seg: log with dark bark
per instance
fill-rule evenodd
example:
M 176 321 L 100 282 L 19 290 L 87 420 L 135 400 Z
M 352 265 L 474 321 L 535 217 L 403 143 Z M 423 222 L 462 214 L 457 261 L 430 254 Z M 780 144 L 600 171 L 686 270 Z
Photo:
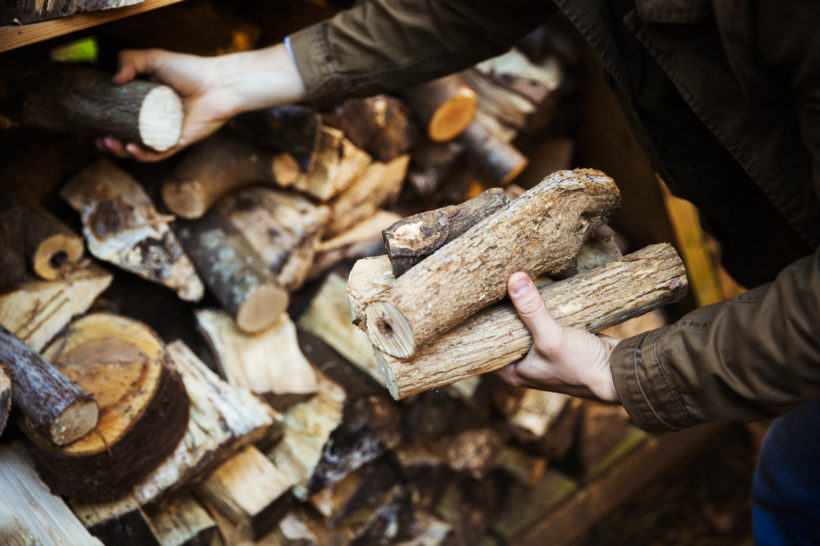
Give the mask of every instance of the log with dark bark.
M 560 323 L 566 326 L 582 328 L 595 332 L 666 304 L 680 300 L 686 293 L 687 281 L 684 267 L 674 248 L 666 243 L 650 246 L 620 259 L 543 287 L 540 291 L 552 316 Z M 400 360 L 379 352 L 377 358 L 387 387 L 396 399 L 500 368 L 522 357 L 532 346 L 531 336 L 510 304 L 495 306 L 473 316 L 406 360 Z
M 183 245 L 210 290 L 221 304 L 235 319 L 240 330 L 247 333 L 256 333 L 268 328 L 287 307 L 289 299 L 288 293 L 281 287 L 271 271 L 242 235 L 230 224 L 217 214 L 211 213 L 200 219 L 179 225 L 178 232 Z
M 22 121 L 24 125 L 54 130 L 66 131 L 93 136 L 111 135 L 126 143 L 134 143 L 161 152 L 173 148 L 180 138 L 184 114 L 181 100 L 172 88 L 158 83 L 140 80 L 135 80 L 123 85 L 112 84 L 111 75 L 89 68 L 72 66 L 50 68 L 28 84 L 22 112 Z
M 149 516 L 154 530 L 161 546 L 208 546 L 220 543 L 219 530 L 208 512 L 192 495 L 186 494 L 173 499 L 168 506 L 158 507 L 149 510 Z
M 31 0 L 23 0 L 25 1 L 4 3 L 0 11 L 0 24 L 4 25 L 13 24 L 25 24 L 68 16 L 80 13 L 88 13 L 128 6 L 141 3 L 145 0 L 60 0 L 44 3 Z
M 483 119 L 477 118 L 469 126 L 458 139 L 464 145 L 466 154 L 484 172 L 494 181 L 503 184 L 507 184 L 516 178 L 526 167 L 528 163 L 528 159 Z
M 365 98 L 348 100 L 336 109 L 334 115 L 339 127 L 354 144 L 368 152 L 378 161 L 389 162 L 411 149 L 418 138 L 419 130 L 404 104 L 397 98 L 385 95 L 378 95 Z
M 64 334 L 53 341 L 43 353 L 63 373 L 97 398 L 100 409 L 100 418 L 94 433 L 88 434 L 71 444 L 58 448 L 34 430 L 28 430 L 41 475 L 55 493 L 91 500 L 109 500 L 121 496 L 153 470 L 173 451 L 186 430 L 188 419 L 188 397 L 178 374 L 167 367 L 167 354 L 161 340 L 144 324 L 121 316 L 99 313 L 86 316 L 72 323 Z
M 348 187 L 371 162 L 370 156 L 345 137 L 342 131 L 331 127 L 323 126 L 320 131 L 319 144 L 315 162 L 312 169 L 296 181 L 293 187 L 308 194 L 321 201 L 326 201 L 337 195 Z
M 442 143 L 425 140 L 414 148 L 410 165 L 407 175 L 407 180 L 418 193 L 423 196 L 432 195 L 443 186 L 456 160 L 460 157 L 464 150 L 463 145 L 456 140 Z
M 132 495 L 127 494 L 123 498 L 108 502 L 98 503 L 86 503 L 69 498 L 70 507 L 74 513 L 90 533 L 107 545 L 136 546 L 160 546 L 159 542 L 146 515 Z
M 83 239 L 45 209 L 38 206 L 29 206 L 26 211 L 25 232 L 25 251 L 28 262 L 33 272 L 41 278 L 47 280 L 55 280 L 64 276 L 76 267 L 83 256 L 84 250 Z
M 407 90 L 403 95 L 407 102 L 424 125 L 428 136 L 434 141 L 443 142 L 451 140 L 465 130 L 472 120 L 476 110 L 477 102 L 477 97 L 474 91 L 465 84 L 458 75 L 452 75 L 430 81 Z
M 94 393 L 86 391 L 71 378 L 61 373 L 60 369 L 38 354 L 5 328 L 0 325 L 0 363 L 4 364 L 10 369 L 13 386 L 13 403 L 20 410 L 30 432 L 42 436 L 47 443 L 61 445 L 69 444 L 84 436 L 94 429 L 98 422 L 98 404 L 93 398 Z
M 620 196 L 614 182 L 599 170 L 578 170 L 555 173 L 500 211 L 476 224 L 461 236 L 447 244 L 399 278 L 392 287 L 366 306 L 365 312 L 367 331 L 373 344 L 387 354 L 400 358 L 408 357 L 475 313 L 505 297 L 507 279 L 513 272 L 522 271 L 534 276 L 572 270 L 581 247 L 619 206 Z
M 22 282 L 27 278 L 24 253 L 25 241 L 25 209 L 18 205 L 2 204 L 0 208 L 0 286 L 6 286 Z
M 542 64 L 534 64 L 522 53 L 514 48 L 506 53 L 486 60 L 476 65 L 475 70 L 499 85 L 506 87 L 529 100 L 536 105 L 543 105 L 559 87 L 563 78 L 563 70 L 561 64 L 555 57 L 551 57 Z
M 403 219 L 383 231 L 385 246 L 393 268 L 393 273 L 396 278 L 449 242 L 457 238 L 478 222 L 507 206 L 510 202 L 503 189 L 493 188 L 472 199 L 459 204 L 420 213 Z
M 5 365 L 0 363 L 0 437 L 5 429 L 11 407 L 12 391 L 12 385 L 10 373 Z
M 97 258 L 109 262 L 152 282 L 156 282 L 174 290 L 180 298 L 186 301 L 197 301 L 203 297 L 204 288 L 191 262 L 185 254 L 169 225 L 174 217 L 159 214 L 142 186 L 127 173 L 106 160 L 102 159 L 85 168 L 72 178 L 61 190 L 61 195 L 81 216 L 89 250 Z

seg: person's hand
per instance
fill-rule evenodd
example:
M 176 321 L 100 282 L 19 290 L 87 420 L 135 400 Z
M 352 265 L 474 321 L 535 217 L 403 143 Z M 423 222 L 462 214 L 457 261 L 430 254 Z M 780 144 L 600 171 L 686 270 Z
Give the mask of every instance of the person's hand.
M 561 326 L 550 315 L 535 285 L 525 273 L 512 274 L 508 281 L 508 293 L 521 319 L 532 333 L 533 347 L 524 358 L 495 372 L 507 383 L 514 386 L 546 390 L 610 402 L 618 401 L 609 365 L 610 353 L 619 340 L 606 336 L 598 336 L 579 329 Z

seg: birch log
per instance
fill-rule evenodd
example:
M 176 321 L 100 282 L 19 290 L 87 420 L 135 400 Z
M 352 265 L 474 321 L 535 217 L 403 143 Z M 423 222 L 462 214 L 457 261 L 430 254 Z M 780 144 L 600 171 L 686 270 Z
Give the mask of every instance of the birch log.
M 656 244 L 615 261 L 545 286 L 540 291 L 552 316 L 564 326 L 581 328 L 595 332 L 666 304 L 680 300 L 686 293 L 687 281 L 682 261 L 670 244 Z M 407 360 L 398 360 L 378 351 L 376 355 L 386 384 L 393 397 L 399 399 L 415 393 L 443 386 L 465 378 L 498 369 L 523 357 L 532 345 L 531 336 L 511 305 L 505 304 L 492 307 L 471 317 Z
M 475 113 L 477 105 L 477 97 L 474 91 L 465 85 L 459 76 L 451 75 L 439 79 L 430 81 L 409 89 L 404 93 L 404 97 L 426 128 L 429 138 L 437 142 L 442 142 L 451 140 L 460 134 L 471 122 Z
M 473 314 L 505 297 L 507 277 L 518 270 L 535 276 L 574 269 L 577 255 L 584 242 L 602 226 L 619 205 L 619 191 L 611 179 L 597 170 L 576 170 L 554 173 L 502 210 L 477 224 L 399 278 L 393 286 L 365 308 L 366 331 L 374 345 L 391 356 L 406 358 Z
M 55 280 L 64 276 L 77 266 L 84 253 L 84 245 L 82 237 L 75 233 L 42 207 L 30 205 L 27 209 L 25 228 L 25 251 L 28 262 L 33 272 L 41 278 L 47 280 Z
M 12 392 L 12 384 L 10 374 L 7 367 L 0 363 L 0 436 L 1 438 L 6 425 L 11 406 Z

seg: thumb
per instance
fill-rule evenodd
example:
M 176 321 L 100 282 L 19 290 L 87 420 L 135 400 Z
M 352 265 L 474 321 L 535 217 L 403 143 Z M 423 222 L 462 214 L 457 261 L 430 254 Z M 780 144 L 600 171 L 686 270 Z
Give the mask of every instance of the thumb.
M 119 54 L 119 64 L 118 69 L 112 80 L 114 84 L 119 85 L 125 84 L 135 78 L 136 74 L 152 74 L 155 70 L 155 57 L 151 50 L 122 50 Z
M 536 286 L 527 274 L 522 272 L 517 272 L 510 276 L 508 283 L 508 293 L 519 316 L 532 334 L 535 346 L 542 352 L 549 353 L 553 351 L 561 341 L 563 328 L 554 320 L 547 310 L 544 302 Z

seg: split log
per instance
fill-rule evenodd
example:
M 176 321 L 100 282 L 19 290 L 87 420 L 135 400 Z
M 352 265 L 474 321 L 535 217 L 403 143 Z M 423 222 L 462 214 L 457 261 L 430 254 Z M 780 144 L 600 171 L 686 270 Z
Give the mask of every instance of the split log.
M 161 152 L 171 149 L 179 142 L 184 116 L 182 102 L 172 88 L 158 83 L 140 80 L 135 80 L 123 85 L 112 84 L 110 75 L 90 68 L 73 66 L 51 68 L 30 83 L 23 107 L 22 124 L 29 126 L 95 136 L 111 135 L 126 143 L 134 143 Z
M 449 242 L 460 236 L 475 224 L 505 207 L 510 203 L 503 189 L 493 188 L 478 196 L 462 203 L 424 212 L 404 218 L 391 226 L 383 232 L 385 246 L 393 268 L 393 273 L 396 278 Z
M 177 340 L 168 345 L 168 354 L 173 365 L 180 374 L 191 401 L 187 431 L 170 456 L 133 489 L 134 498 L 142 505 L 152 504 L 165 495 L 175 492 L 246 445 L 266 439 L 278 431 L 281 419 L 278 413 L 247 390 L 227 384 L 206 367 L 186 345 Z
M 57 366 L 50 363 L 4 327 L 0 326 L 0 362 L 9 368 L 13 385 L 13 400 L 15 407 L 19 408 L 29 429 L 35 434 L 41 435 L 48 442 L 62 446 L 73 442 L 89 433 L 97 425 L 99 413 L 97 402 L 93 397 L 93 391 L 88 393 L 70 377 L 66 377 Z
M 255 447 L 249 446 L 223 463 L 202 480 L 196 487 L 196 493 L 218 509 L 247 536 L 256 540 L 269 533 L 292 507 L 293 499 L 290 490 L 293 484 L 289 480 L 278 468 Z
M 619 205 L 619 191 L 610 178 L 595 169 L 557 172 L 497 213 L 483 220 L 396 280 L 395 284 L 365 308 L 367 332 L 376 347 L 395 357 L 406 358 L 475 313 L 506 296 L 507 277 L 517 271 L 524 271 L 533 276 L 555 273 L 574 268 L 576 257 L 583 243 L 600 227 Z
M 482 538 L 486 535 L 490 524 L 504 505 L 507 497 L 505 493 L 509 486 L 509 476 L 500 472 L 492 474 L 483 480 L 477 480 L 469 476 L 465 476 L 450 484 L 441 499 L 436 509 L 436 513 L 451 526 L 452 534 L 447 543 L 461 546 L 468 546 L 480 543 Z
M 451 477 L 452 472 L 446 464 L 444 454 L 430 449 L 429 442 L 414 442 L 410 444 L 403 444 L 394 451 L 395 457 L 400 466 L 403 481 L 411 492 L 414 504 L 417 509 L 428 510 L 434 509 L 448 485 Z
M 552 426 L 559 418 L 570 398 L 565 394 L 529 389 L 515 389 L 520 395 L 513 410 L 507 413 L 507 420 L 514 433 L 522 441 L 529 442 L 541 440 L 548 434 L 552 434 Z
M 422 196 L 428 196 L 433 194 L 443 186 L 450 172 L 453 165 L 462 154 L 464 150 L 464 146 L 456 140 L 442 143 L 425 140 L 414 148 L 411 163 L 407 175 L 407 179 L 411 186 Z
M 334 112 L 334 116 L 344 134 L 357 146 L 363 149 L 381 162 L 389 162 L 410 150 L 418 138 L 419 130 L 403 103 L 397 98 L 385 95 L 378 95 L 371 97 L 347 100 Z
M 25 252 L 29 263 L 34 273 L 46 280 L 55 280 L 61 278 L 74 269 L 84 254 L 84 245 L 82 237 L 76 234 L 46 210 L 38 206 L 32 206 L 27 208 L 25 227 Z
M 542 65 L 534 64 L 522 53 L 514 48 L 506 53 L 483 61 L 475 66 L 475 70 L 499 85 L 506 87 L 529 100 L 536 105 L 543 105 L 560 86 L 563 78 L 563 69 L 557 58 L 551 57 Z
M 408 532 L 409 535 L 407 539 L 397 543 L 397 546 L 439 546 L 446 544 L 452 530 L 451 526 L 447 523 L 427 512 L 416 510 L 413 516 L 413 520 L 410 528 Z
M 477 479 L 483 479 L 495 463 L 503 448 L 505 443 L 504 437 L 492 427 L 486 426 L 462 431 L 454 437 L 440 440 L 444 445 L 446 452 L 448 464 L 453 471 L 460 472 L 466 472 Z
M 18 205 L 11 205 L 3 204 L 0 208 L 0 286 L 6 286 L 22 282 L 27 278 L 24 253 L 25 241 L 25 209 Z
M 219 531 L 214 521 L 206 510 L 191 495 L 182 495 L 172 501 L 169 505 L 150 511 L 150 520 L 161 546 L 206 546 L 219 544 Z
M 295 327 L 288 314 L 283 311 L 272 326 L 254 335 L 248 335 L 239 331 L 230 316 L 220 311 L 203 309 L 196 311 L 196 318 L 200 329 L 213 351 L 220 372 L 231 385 L 245 388 L 262 396 L 276 409 L 281 410 L 318 392 L 316 373 L 300 350 Z
M 17 442 L 0 446 L 0 530 L 0 543 L 12 545 L 47 544 L 63 544 L 97 546 L 102 546 L 101 542 L 92 536 L 75 517 L 61 498 L 52 494 L 40 478 L 21 443 Z
M 366 333 L 365 322 L 365 309 L 368 303 L 384 292 L 396 282 L 389 255 L 381 255 L 361 259 L 355 262 L 349 275 L 346 287 L 348 302 L 350 322 Z
M 159 214 L 142 186 L 127 173 L 119 169 L 107 160 L 103 159 L 83 169 L 62 188 L 61 195 L 81 216 L 89 250 L 94 256 L 135 274 L 147 280 L 165 285 L 175 291 L 180 298 L 186 301 L 197 301 L 203 297 L 204 288 L 191 262 L 185 254 L 169 225 L 173 217 Z
M 524 96 L 509 88 L 498 84 L 475 69 L 468 69 L 460 74 L 466 84 L 475 91 L 478 97 L 478 109 L 483 111 L 494 119 L 519 131 L 527 129 L 531 119 L 536 113 L 537 105 Z
M 312 265 L 316 248 L 331 218 L 331 211 L 324 205 L 316 205 L 300 194 L 256 186 L 243 189 L 222 199 L 215 208 L 215 212 L 233 224 L 277 277 L 280 284 L 288 291 L 298 290 L 306 279 Z
M 371 513 L 375 506 L 380 505 L 399 478 L 389 463 L 382 458 L 365 467 L 360 468 L 330 487 L 326 488 L 310 498 L 309 501 L 314 508 L 327 519 L 328 527 L 335 527 L 349 519 L 362 520 L 362 513 L 368 509 Z
M 347 139 L 341 131 L 330 127 L 322 127 L 316 159 L 311 170 L 296 181 L 293 187 L 310 195 L 321 201 L 326 201 L 337 195 L 349 186 L 371 162 L 370 156 Z
M 138 4 L 145 0 L 59 0 L 55 2 L 42 3 L 34 2 L 17 2 L 4 4 L 0 12 L 0 24 L 6 25 L 11 24 L 27 24 L 52 19 L 64 17 L 80 13 L 88 13 L 117 8 Z
M 6 366 L 0 363 L 0 437 L 1 437 L 6 425 L 9 413 L 11 409 L 12 389 L 12 384 L 10 374 Z
M 552 316 L 564 326 L 583 328 L 595 332 L 651 310 L 657 307 L 680 300 L 686 293 L 687 281 L 683 264 L 671 244 L 659 244 L 650 246 L 616 261 L 545 286 L 540 291 Z M 376 355 L 386 384 L 394 398 L 399 399 L 414 393 L 446 385 L 464 378 L 498 369 L 523 357 L 532 345 L 531 336 L 511 305 L 499 305 L 475 315 L 420 351 L 411 359 L 402 361 L 377 351 Z
M 221 304 L 235 319 L 239 329 L 247 333 L 256 333 L 268 328 L 287 307 L 289 299 L 288 293 L 280 286 L 273 274 L 247 241 L 235 227 L 216 214 L 209 214 L 199 220 L 185 223 L 179 227 L 178 232 L 183 245 L 210 290 Z
M 74 513 L 90 533 L 107 545 L 128 546 L 159 546 L 160 542 L 154 532 L 147 516 L 131 494 L 127 494 L 123 498 L 108 502 L 100 503 L 85 503 L 70 498 L 69 502 Z
M 465 84 L 458 75 L 451 75 L 439 79 L 430 81 L 407 90 L 404 94 L 405 99 L 424 125 L 430 139 L 437 142 L 442 142 L 451 140 L 463 132 L 472 120 L 476 110 L 477 102 L 476 93 Z
M 167 355 L 162 341 L 145 325 L 128 318 L 98 312 L 72 322 L 64 334 L 55 339 L 42 353 L 63 373 L 95 397 L 100 408 L 100 418 L 94 434 L 88 434 L 69 445 L 57 448 L 33 430 L 28 431 L 41 476 L 56 493 L 89 500 L 109 500 L 121 496 L 148 474 L 172 452 L 183 435 L 188 421 L 188 397 L 178 374 L 167 367 Z
M 464 145 L 466 154 L 484 172 L 494 181 L 504 184 L 511 182 L 528 166 L 528 159 L 516 148 L 486 122 L 481 119 L 475 119 L 460 137 L 460 142 Z
M 409 537 L 413 522 L 413 508 L 409 490 L 400 485 L 395 485 L 383 504 L 379 508 L 355 533 L 355 537 L 350 546 L 366 546 L 374 544 L 395 544 Z
M 398 197 L 406 174 L 409 161 L 409 155 L 400 155 L 386 163 L 378 162 L 371 163 L 355 180 L 347 189 L 334 199 L 330 205 L 332 212 L 331 220 L 326 234 L 330 237 L 336 236 L 374 214 L 382 206 L 394 203 Z

